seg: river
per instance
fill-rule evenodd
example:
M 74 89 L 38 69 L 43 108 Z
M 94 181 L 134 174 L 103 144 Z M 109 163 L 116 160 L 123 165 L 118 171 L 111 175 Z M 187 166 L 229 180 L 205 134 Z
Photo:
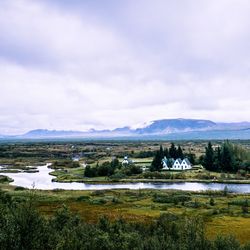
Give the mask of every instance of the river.
M 73 190 L 93 190 L 116 189 L 171 189 L 191 191 L 219 190 L 224 190 L 225 186 L 227 186 L 229 192 L 242 193 L 250 193 L 250 184 L 243 184 L 221 183 L 208 183 L 196 182 L 162 183 L 150 182 L 146 183 L 142 182 L 132 183 L 120 183 L 98 184 L 89 184 L 73 182 L 71 183 L 66 183 L 52 182 L 53 176 L 48 174 L 54 170 L 48 168 L 49 164 L 37 167 L 40 172 L 32 173 L 27 173 L 23 172 L 19 173 L 0 173 L 0 175 L 4 175 L 8 176 L 14 180 L 14 181 L 9 184 L 13 185 L 28 188 L 32 188 L 33 186 L 37 189 L 48 190 L 58 189 Z

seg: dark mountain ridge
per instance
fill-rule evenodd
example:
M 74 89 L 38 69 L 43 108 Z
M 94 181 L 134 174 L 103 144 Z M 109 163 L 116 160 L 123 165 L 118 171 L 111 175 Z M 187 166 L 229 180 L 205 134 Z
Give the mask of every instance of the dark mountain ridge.
M 222 138 L 228 135 L 227 131 L 231 131 L 230 136 L 234 133 L 240 136 L 240 135 L 244 130 L 246 131 L 250 130 L 250 122 L 226 123 L 217 123 L 209 120 L 197 119 L 184 119 L 181 118 L 177 119 L 168 119 L 156 120 L 139 127 L 133 129 L 128 126 L 111 130 L 98 130 L 92 129 L 88 131 L 72 131 L 58 130 L 38 129 L 32 130 L 22 135 L 14 136 L 4 136 L 4 138 L 19 138 L 30 139 L 53 138 L 101 138 L 105 137 L 109 138 L 116 137 L 130 137 L 163 136 L 168 136 L 170 137 L 175 136 L 179 137 L 182 135 L 189 135 L 192 139 L 192 135 L 196 138 L 203 135 L 207 136 L 212 134 L 218 136 L 218 138 Z M 244 133 L 244 135 L 248 135 L 248 133 Z

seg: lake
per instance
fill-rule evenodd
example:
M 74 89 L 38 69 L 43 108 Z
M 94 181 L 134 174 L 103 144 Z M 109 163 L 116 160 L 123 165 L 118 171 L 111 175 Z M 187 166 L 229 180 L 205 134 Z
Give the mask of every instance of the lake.
M 145 183 L 141 182 L 135 183 L 124 183 L 94 184 L 76 183 L 78 182 L 66 183 L 52 182 L 53 176 L 48 174 L 54 170 L 48 168 L 49 164 L 37 167 L 40 172 L 32 173 L 0 173 L 0 175 L 4 175 L 8 176 L 14 180 L 10 185 L 21 186 L 27 188 L 33 188 L 33 184 L 36 189 L 49 190 L 57 189 L 74 190 L 93 190 L 116 189 L 172 189 L 190 191 L 220 190 L 224 190 L 225 186 L 227 186 L 229 192 L 242 193 L 250 193 L 250 184 L 243 184 L 221 183 L 212 183 L 190 182 L 168 183 L 157 183 L 151 182 Z

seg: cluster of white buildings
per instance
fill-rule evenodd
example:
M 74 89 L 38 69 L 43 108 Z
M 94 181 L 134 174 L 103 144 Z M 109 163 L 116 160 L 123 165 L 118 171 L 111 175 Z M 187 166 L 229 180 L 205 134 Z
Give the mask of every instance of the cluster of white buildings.
M 164 157 L 162 160 L 162 164 L 163 166 L 162 170 L 185 170 L 192 169 L 192 165 L 187 158 L 185 158 L 182 160 L 179 158 L 175 160 L 172 158 L 168 158 Z

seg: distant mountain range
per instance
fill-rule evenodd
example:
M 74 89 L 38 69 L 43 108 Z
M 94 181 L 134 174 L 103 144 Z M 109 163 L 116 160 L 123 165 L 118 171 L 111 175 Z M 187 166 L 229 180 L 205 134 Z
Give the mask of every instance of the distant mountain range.
M 127 127 L 118 128 L 111 130 L 98 130 L 92 129 L 86 132 L 78 131 L 66 131 L 56 130 L 38 129 L 30 131 L 22 135 L 10 136 L 0 136 L 0 139 L 29 139 L 68 138 L 123 138 L 154 139 L 172 139 L 170 140 L 179 139 L 250 139 L 250 122 L 228 123 L 217 123 L 209 120 L 191 119 L 183 119 L 170 119 L 156 120 L 142 125 L 136 128 Z

